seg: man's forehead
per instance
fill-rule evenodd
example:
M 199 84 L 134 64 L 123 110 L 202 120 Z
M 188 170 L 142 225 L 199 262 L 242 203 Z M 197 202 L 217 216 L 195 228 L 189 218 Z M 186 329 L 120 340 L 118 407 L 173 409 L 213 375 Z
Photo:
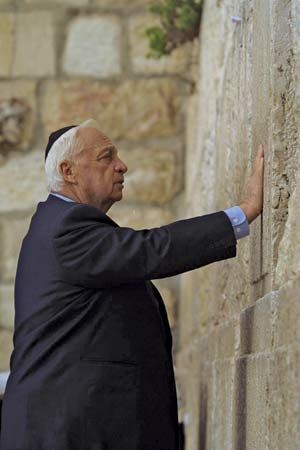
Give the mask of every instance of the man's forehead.
M 79 128 L 77 131 L 79 137 L 84 140 L 84 143 L 86 147 L 93 147 L 97 148 L 102 147 L 113 146 L 113 145 L 110 139 L 103 132 L 98 129 L 94 127 L 82 127 L 84 128 Z

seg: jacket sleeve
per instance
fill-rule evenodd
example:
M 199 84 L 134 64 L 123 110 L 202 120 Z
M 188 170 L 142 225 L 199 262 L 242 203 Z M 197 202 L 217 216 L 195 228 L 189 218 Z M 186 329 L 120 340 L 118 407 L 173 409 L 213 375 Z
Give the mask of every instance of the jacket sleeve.
M 57 224 L 53 242 L 61 276 L 68 282 L 92 288 L 104 288 L 129 283 L 168 277 L 189 271 L 214 262 L 236 256 L 236 240 L 232 226 L 228 217 L 223 211 L 181 220 L 157 228 L 135 230 L 131 228 L 115 226 L 103 218 L 108 216 L 98 213 L 96 208 L 85 205 L 76 205 L 71 208 Z

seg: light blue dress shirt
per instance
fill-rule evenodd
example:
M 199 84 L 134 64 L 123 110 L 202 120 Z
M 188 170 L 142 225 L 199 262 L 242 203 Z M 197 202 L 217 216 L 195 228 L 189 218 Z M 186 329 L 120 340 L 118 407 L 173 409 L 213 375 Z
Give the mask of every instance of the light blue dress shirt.
M 249 224 L 246 216 L 242 209 L 238 206 L 234 206 L 225 210 L 224 211 L 229 218 L 234 230 L 235 236 L 237 240 L 248 235 L 249 235 Z M 51 195 L 53 195 L 58 197 L 66 201 L 73 202 L 75 202 L 73 200 L 67 197 L 57 193 L 51 192 Z
M 237 240 L 243 237 L 248 236 L 250 231 L 249 228 L 249 223 L 247 218 L 243 210 L 238 206 L 234 206 L 223 211 L 226 213 L 230 220 L 234 230 L 235 236 Z

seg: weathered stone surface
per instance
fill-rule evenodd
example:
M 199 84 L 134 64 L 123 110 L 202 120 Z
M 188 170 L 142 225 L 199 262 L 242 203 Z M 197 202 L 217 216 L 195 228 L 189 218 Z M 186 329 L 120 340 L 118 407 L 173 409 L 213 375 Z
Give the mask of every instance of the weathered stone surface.
M 15 16 L 10 13 L 0 13 L 0 53 L 1 57 L 0 72 L 0 76 L 10 76 L 11 72 L 13 58 L 14 42 L 14 36 Z
M 48 77 L 55 74 L 55 55 L 54 32 L 53 18 L 51 12 L 39 12 L 19 13 L 17 17 L 16 44 L 15 51 L 15 56 L 13 66 L 13 76 L 34 76 L 39 77 L 46 76 Z
M 273 132 L 272 139 L 272 174 L 271 179 L 272 187 L 271 194 L 272 208 L 271 212 L 272 248 L 271 258 L 273 271 L 276 267 L 278 258 L 282 257 L 279 252 L 284 249 L 279 247 L 286 230 L 287 222 L 299 195 L 299 186 L 294 196 L 293 203 L 290 208 L 290 200 L 296 185 L 296 176 L 299 169 L 299 156 L 298 151 L 300 139 L 299 134 L 299 106 L 300 102 L 299 91 L 299 80 L 298 73 L 300 60 L 298 51 L 300 35 L 299 23 L 299 6 L 297 1 L 282 2 L 277 0 L 272 3 L 273 44 L 274 68 L 272 72 L 272 107 L 273 119 L 272 128 Z M 299 240 L 299 231 L 292 238 L 294 248 L 292 250 L 291 259 L 286 261 L 287 265 L 293 262 L 291 269 L 287 269 L 288 274 L 292 275 L 299 265 L 295 264 L 297 257 L 297 244 Z M 279 281 L 286 275 L 279 270 Z M 290 221 L 287 232 L 289 236 L 292 224 Z M 290 246 L 285 235 L 284 245 Z M 287 255 L 284 250 L 283 259 Z M 272 282 L 274 281 L 274 271 L 273 273 Z M 275 283 L 275 288 L 279 287 Z
M 8 156 L 9 152 L 18 149 L 22 146 L 25 132 L 26 132 L 26 123 L 27 117 L 30 112 L 28 105 L 26 105 L 20 99 L 0 100 L 0 151 L 1 157 Z
M 198 295 L 195 289 L 195 282 L 196 280 L 194 274 L 187 272 L 180 275 L 180 282 L 179 295 L 181 300 L 179 306 L 180 328 L 180 347 L 184 347 L 188 345 L 188 343 L 195 332 L 197 324 L 197 322 L 199 319 L 195 313 L 195 302 Z
M 212 324 L 219 324 L 222 320 L 226 320 L 237 314 L 248 305 L 251 304 L 251 299 L 249 294 L 251 281 L 249 271 L 249 244 L 248 237 L 237 241 L 237 253 L 235 258 L 231 258 L 223 261 L 219 261 L 211 264 L 207 267 L 199 270 L 199 276 L 202 283 L 206 273 L 209 273 L 210 284 L 208 298 L 208 303 L 209 319 Z M 206 271 L 202 276 L 201 271 L 204 269 Z
M 134 149 L 126 151 L 119 151 L 120 157 L 126 164 L 129 170 L 125 175 L 125 180 L 123 192 L 124 200 L 157 204 L 163 204 L 172 199 L 179 190 L 181 185 L 176 165 L 176 156 L 173 151 L 168 151 L 161 149 L 157 150 L 142 148 L 140 149 Z
M 178 378 L 178 392 L 180 412 L 179 421 L 183 421 L 184 425 L 185 439 L 185 448 L 199 449 L 205 447 L 208 424 L 210 417 L 210 410 L 212 398 L 212 391 L 208 382 L 212 377 L 212 366 L 202 359 L 200 361 L 201 353 L 206 354 L 205 342 L 191 340 L 176 356 L 176 371 Z
M 177 74 L 181 73 L 185 73 L 191 63 L 193 44 L 190 42 L 173 51 L 171 55 L 161 57 L 160 59 L 151 58 L 147 58 L 147 54 L 150 52 L 149 41 L 148 37 L 146 35 L 145 30 L 149 27 L 158 25 L 161 21 L 152 14 L 138 14 L 130 17 L 129 22 L 129 34 L 130 52 L 132 68 L 135 73 L 152 74 L 169 73 L 173 73 Z
M 259 450 L 268 448 L 269 434 L 269 393 L 271 381 L 271 362 L 267 355 L 260 355 L 262 356 L 242 358 L 237 360 L 236 364 L 234 384 L 234 427 L 233 444 L 232 448 L 237 449 L 252 449 Z
M 234 386 L 233 382 L 234 378 L 234 363 L 231 359 L 226 361 L 218 362 L 212 366 L 212 377 L 210 382 L 212 391 L 211 401 L 208 406 L 209 413 L 208 416 L 206 444 L 208 449 L 219 449 L 232 450 L 233 432 L 232 424 L 233 420 L 233 402 Z
M 10 357 L 13 350 L 13 335 L 12 331 L 2 329 L 2 331 L 0 328 L 0 371 L 8 371 L 10 367 L 9 368 Z
M 0 205 L 0 212 L 9 212 L 19 210 L 24 210 L 35 209 L 38 202 L 46 199 L 48 193 L 46 189 L 46 179 L 44 169 L 44 156 L 42 152 L 38 151 L 34 151 L 24 155 L 16 155 L 0 167 L 0 191 L 5 192 L 5 196 L 1 196 Z
M 0 328 L 3 328 L 13 330 L 14 326 L 14 284 L 6 285 L 2 284 L 0 287 Z
M 298 278 L 290 281 L 281 287 L 281 288 L 276 294 L 276 299 L 274 302 L 275 315 L 274 326 L 274 347 L 277 348 L 283 345 L 289 345 L 300 341 L 300 329 L 299 325 L 300 315 L 300 279 L 298 275 Z
M 213 360 L 229 358 L 235 356 L 236 346 L 236 330 L 238 325 L 237 321 L 233 320 L 227 323 L 223 323 L 213 329 L 211 333 L 208 336 L 208 358 Z
M 240 320 L 240 355 L 251 353 L 271 351 L 273 342 L 273 337 L 274 307 L 274 302 L 276 298 L 276 293 L 271 293 L 260 300 L 253 306 L 248 308 L 241 313 Z
M 9 121 L 9 114 L 5 116 L 5 108 L 11 107 L 13 101 L 18 103 L 24 107 L 24 113 L 21 118 L 21 124 L 20 135 L 17 140 L 16 148 L 23 150 L 27 149 L 33 140 L 33 136 L 36 119 L 35 113 L 36 109 L 36 86 L 35 82 L 29 81 L 14 80 L 9 82 L 4 81 L 0 82 L 0 107 L 2 110 L 3 115 L 2 120 L 2 126 L 5 127 L 4 123 L 7 118 Z M 4 136 L 5 130 L 0 131 L 0 135 Z M 12 150 L 14 147 L 12 144 Z
M 199 99 L 198 94 L 194 94 L 194 95 L 190 97 L 187 103 L 187 109 L 185 121 L 186 125 L 186 133 L 185 172 L 186 176 L 185 185 L 185 202 L 188 207 L 191 208 L 194 199 L 195 193 L 195 188 L 198 184 L 196 179 L 199 169 L 199 164 L 195 160 L 195 153 L 197 142 L 198 125 L 198 121 Z
M 209 266 L 198 269 L 193 275 L 196 279 L 193 284 L 196 288 L 196 294 L 194 300 L 195 309 L 194 310 L 194 318 L 197 322 L 195 326 L 197 333 L 201 336 L 208 333 L 210 324 L 215 324 L 214 319 L 215 315 L 214 311 L 215 305 L 214 299 L 211 291 L 212 281 L 211 274 L 212 276 L 212 271 L 210 266 Z M 184 326 L 188 328 L 188 324 L 181 324 L 184 328 Z
M 22 242 L 24 237 L 27 232 L 30 222 L 31 217 L 29 214 L 27 217 L 17 218 L 10 217 L 0 218 L 1 236 L 1 247 L 2 251 L 0 256 L 1 272 L 1 280 L 6 283 L 14 281 L 16 272 L 17 262 Z
M 300 392 L 299 388 L 300 370 L 300 356 L 299 343 L 288 348 L 277 351 L 273 357 L 273 364 L 271 376 L 270 392 L 269 397 L 270 401 L 269 432 L 269 449 L 276 450 L 281 450 L 282 448 L 294 450 L 298 448 L 300 439 L 300 429 L 299 425 L 300 417 Z
M 47 136 L 54 130 L 71 123 L 78 123 L 91 117 L 98 121 L 104 133 L 114 140 L 124 138 L 135 141 L 151 137 L 160 137 L 169 136 L 181 130 L 180 122 L 181 118 L 182 85 L 174 80 L 162 79 L 164 80 L 144 80 L 128 81 L 115 85 L 111 85 L 98 82 L 76 81 L 58 82 L 50 81 L 45 84 L 45 90 L 42 105 L 43 109 L 42 116 Z
M 297 449 L 299 441 L 299 357 L 299 272 L 299 200 L 299 78 L 300 56 L 299 2 L 293 1 L 237 2 L 241 21 L 232 18 L 232 3 L 209 1 L 205 3 L 201 27 L 200 58 L 198 93 L 191 99 L 188 113 L 187 130 L 188 141 L 186 167 L 186 216 L 193 216 L 221 210 L 240 203 L 245 185 L 251 174 L 258 145 L 261 141 L 265 146 L 265 181 L 263 214 L 250 226 L 250 236 L 237 242 L 237 258 L 212 264 L 197 271 L 199 282 L 190 274 L 181 275 L 180 315 L 179 320 L 181 351 L 188 346 L 192 336 L 206 340 L 207 346 L 200 355 L 200 365 L 210 365 L 212 369 L 202 390 L 205 394 L 203 419 L 200 424 L 188 427 L 187 450 L 201 449 L 212 450 L 278 450 L 282 448 Z M 185 394 L 183 401 L 185 412 L 193 407 L 190 391 L 191 380 L 187 372 L 180 380 Z M 237 357 L 234 377 L 226 377 L 217 355 L 223 353 L 229 357 L 228 364 Z M 223 335 L 221 329 L 240 316 L 240 327 L 235 327 L 235 341 L 229 327 Z M 183 362 L 179 360 L 178 371 L 183 370 Z M 195 328 L 195 316 L 200 319 Z M 199 432 L 199 442 L 193 437 Z M 229 353 L 235 344 L 235 353 Z
M 290 279 L 297 277 L 300 273 L 300 239 L 299 216 L 300 192 L 300 171 L 298 171 L 295 188 L 289 200 L 289 212 L 284 231 L 278 250 L 278 259 L 275 271 L 275 282 L 278 287 Z
M 120 20 L 114 16 L 108 16 L 90 15 L 85 17 L 77 17 L 70 22 L 64 54 L 63 65 L 65 73 L 72 75 L 87 75 L 100 78 L 110 77 L 121 73 L 121 50 L 120 46 L 121 26 Z
M 138 205 L 126 204 L 126 202 L 123 198 L 120 202 L 116 202 L 107 213 L 113 220 L 121 226 L 134 228 L 135 229 L 142 229 L 158 227 L 171 223 L 173 220 L 171 211 L 165 208 L 155 207 L 151 207 L 144 205 Z

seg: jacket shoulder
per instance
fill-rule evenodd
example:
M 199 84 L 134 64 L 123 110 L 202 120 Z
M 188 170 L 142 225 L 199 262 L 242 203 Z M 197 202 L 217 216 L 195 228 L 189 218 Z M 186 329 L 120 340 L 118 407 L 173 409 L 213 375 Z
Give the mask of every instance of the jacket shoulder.
M 66 229 L 70 232 L 72 228 L 79 228 L 87 226 L 94 224 L 101 223 L 106 224 L 112 226 L 119 226 L 112 219 L 103 212 L 95 207 L 86 204 L 74 203 L 60 216 L 56 222 L 55 230 L 55 234 L 59 231 Z

